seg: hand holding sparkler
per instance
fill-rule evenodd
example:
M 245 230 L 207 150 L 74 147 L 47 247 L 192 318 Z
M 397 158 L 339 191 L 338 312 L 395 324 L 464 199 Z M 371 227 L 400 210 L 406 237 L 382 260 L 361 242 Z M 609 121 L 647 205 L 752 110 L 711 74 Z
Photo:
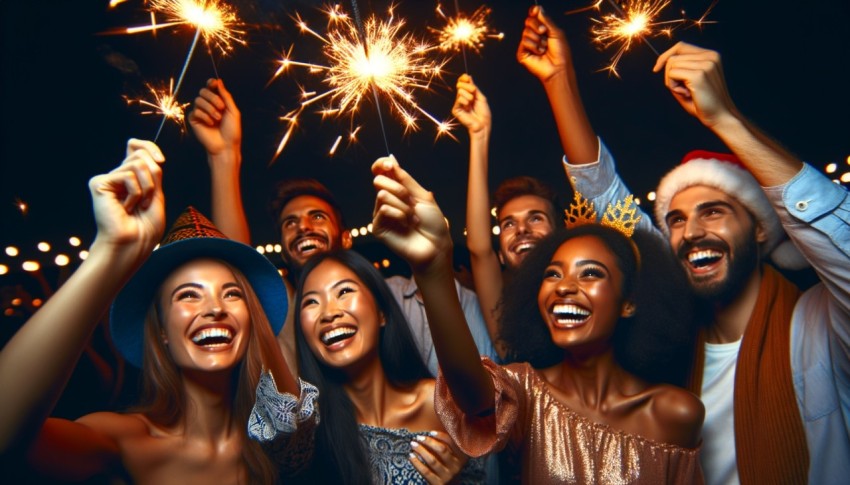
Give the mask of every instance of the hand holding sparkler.
M 492 124 L 491 113 L 489 105 L 485 96 L 474 83 L 471 76 L 464 74 L 459 77 L 457 84 L 457 94 L 452 113 L 468 130 L 471 138 L 479 134 L 489 136 Z
M 712 129 L 731 117 L 739 118 L 738 111 L 728 92 L 723 72 L 719 53 L 683 42 L 680 42 L 660 55 L 653 69 L 656 73 L 663 68 L 665 73 L 665 84 L 682 107 L 706 126 Z
M 221 79 L 210 79 L 205 87 L 201 89 L 195 100 L 193 109 L 189 115 L 189 121 L 194 133 L 207 152 L 207 158 L 211 173 L 212 219 L 216 226 L 231 239 L 250 245 L 250 232 L 242 203 L 240 179 L 240 173 L 242 157 L 241 150 L 242 132 L 240 112 L 232 96 Z
M 551 79 L 554 75 L 565 73 L 573 75 L 571 52 L 569 45 L 563 32 L 551 19 L 544 14 L 542 7 L 538 6 L 532 6 L 529 11 L 522 34 L 522 38 L 517 51 L 517 60 L 544 83 Z
M 219 157 L 227 152 L 239 152 L 241 148 L 242 133 L 240 112 L 233 98 L 220 79 L 210 79 L 205 87 L 200 90 L 199 95 L 195 98 L 194 107 L 189 115 L 189 123 L 197 138 L 206 150 L 210 157 Z

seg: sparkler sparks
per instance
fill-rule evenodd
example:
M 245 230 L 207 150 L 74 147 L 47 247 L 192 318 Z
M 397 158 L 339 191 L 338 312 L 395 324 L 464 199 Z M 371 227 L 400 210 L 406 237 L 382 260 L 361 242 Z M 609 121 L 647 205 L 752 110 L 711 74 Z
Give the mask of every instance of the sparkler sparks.
M 496 31 L 486 24 L 491 10 L 485 6 L 479 7 L 471 16 L 466 17 L 458 13 L 457 17 L 448 17 L 442 10 L 441 5 L 437 4 L 436 13 L 447 22 L 442 29 L 429 28 L 429 30 L 437 34 L 439 42 L 439 48 L 444 51 L 452 50 L 459 51 L 464 48 L 468 48 L 478 53 L 483 46 L 484 41 L 489 38 L 501 40 L 505 34 Z
M 433 60 L 426 55 L 436 48 L 416 39 L 412 34 L 404 31 L 405 21 L 394 17 L 391 9 L 387 20 L 380 20 L 373 16 L 365 21 L 361 32 L 349 16 L 338 5 L 324 9 L 328 19 L 328 27 L 324 35 L 314 31 L 298 14 L 294 19 L 301 31 L 320 40 L 324 45 L 322 50 L 326 64 L 320 64 L 291 60 L 291 49 L 279 61 L 279 67 L 272 80 L 292 67 L 306 68 L 312 73 L 322 75 L 321 81 L 327 89 L 321 92 L 302 90 L 301 106 L 282 117 L 289 126 L 275 154 L 276 159 L 290 138 L 301 112 L 310 105 L 323 101 L 319 113 L 324 117 L 341 117 L 347 115 L 354 119 L 364 98 L 368 98 L 373 89 L 389 104 L 393 113 L 404 123 L 405 133 L 418 130 L 419 116 L 424 117 L 435 125 L 438 137 L 444 134 L 451 136 L 452 123 L 438 120 L 419 105 L 414 96 L 415 91 L 428 91 L 433 80 L 440 77 L 445 60 Z M 352 129 L 348 139 L 355 140 L 358 128 Z
M 176 95 L 173 91 L 173 79 L 171 79 L 168 89 L 158 88 L 150 84 L 146 85 L 152 97 L 152 101 L 144 99 L 134 99 L 126 98 L 128 104 L 138 104 L 145 109 L 140 114 L 147 115 L 162 115 L 164 120 L 172 120 L 181 127 L 181 131 L 185 130 L 185 108 L 191 103 L 178 103 L 176 99 Z

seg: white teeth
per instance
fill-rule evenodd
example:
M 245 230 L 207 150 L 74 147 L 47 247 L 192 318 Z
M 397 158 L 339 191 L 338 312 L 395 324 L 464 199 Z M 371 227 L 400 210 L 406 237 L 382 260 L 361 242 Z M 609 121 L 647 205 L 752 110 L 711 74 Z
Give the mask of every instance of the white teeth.
M 529 242 L 525 242 L 520 244 L 515 247 L 515 252 L 518 253 L 522 253 L 531 249 L 535 246 L 533 243 Z
M 213 345 L 229 343 L 233 338 L 232 333 L 228 328 L 218 327 L 212 327 L 203 329 L 194 334 L 191 339 L 195 344 L 204 345 Z M 201 343 L 208 339 L 216 339 L 215 341 L 204 344 Z
M 573 304 L 559 304 L 554 306 L 552 312 L 555 315 L 559 322 L 568 323 L 574 323 L 583 321 L 592 313 L 588 310 Z
M 701 250 L 692 252 L 688 254 L 688 261 L 695 265 L 703 265 L 708 264 L 722 257 L 723 253 L 711 249 L 706 250 Z
M 325 249 L 326 247 L 325 243 L 319 239 L 313 238 L 307 238 L 300 241 L 296 244 L 296 250 L 304 252 L 302 251 L 317 249 Z
M 355 334 L 356 330 L 352 328 L 348 327 L 341 327 L 334 329 L 330 330 L 322 334 L 320 338 L 325 345 L 329 345 L 331 343 L 335 343 L 338 341 L 343 340 Z

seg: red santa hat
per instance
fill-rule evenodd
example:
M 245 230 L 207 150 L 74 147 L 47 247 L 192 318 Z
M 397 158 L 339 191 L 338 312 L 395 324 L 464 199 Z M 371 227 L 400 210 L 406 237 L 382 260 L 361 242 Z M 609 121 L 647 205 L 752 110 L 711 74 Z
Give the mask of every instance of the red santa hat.
M 689 153 L 683 158 L 682 163 L 663 177 L 656 191 L 655 210 L 656 221 L 664 234 L 669 238 L 670 232 L 665 220 L 672 198 L 681 191 L 692 186 L 708 186 L 722 191 L 735 199 L 748 209 L 767 234 L 767 239 L 762 245 L 763 254 L 769 254 L 772 260 L 778 267 L 788 269 L 801 269 L 810 265 L 796 247 L 787 237 L 778 216 L 760 185 L 735 155 L 698 150 Z

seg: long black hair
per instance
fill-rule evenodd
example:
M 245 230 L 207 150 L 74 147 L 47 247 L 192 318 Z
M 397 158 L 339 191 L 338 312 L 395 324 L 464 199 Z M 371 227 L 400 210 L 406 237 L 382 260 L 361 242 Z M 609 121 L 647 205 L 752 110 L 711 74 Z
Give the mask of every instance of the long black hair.
M 651 383 L 667 383 L 683 386 L 686 380 L 698 327 L 695 300 L 688 288 L 686 275 L 663 240 L 656 234 L 644 231 L 636 231 L 631 240 L 617 230 L 597 224 L 590 224 L 571 229 L 559 229 L 540 241 L 506 283 L 501 300 L 500 337 L 508 347 L 508 361 L 525 361 L 538 368 L 552 366 L 563 359 L 563 350 L 553 343 L 547 326 L 538 308 L 537 299 L 544 272 L 558 248 L 565 242 L 578 236 L 593 236 L 603 242 L 612 252 L 623 275 L 622 295 L 635 303 L 636 309 L 633 317 L 619 319 L 612 340 L 615 359 L 627 371 Z
M 328 483 L 367 484 L 371 482 L 368 454 L 360 437 L 354 406 L 343 387 L 346 380 L 345 374 L 320 362 L 313 353 L 307 343 L 301 328 L 300 303 L 303 297 L 303 286 L 306 279 L 315 268 L 324 261 L 331 260 L 338 262 L 350 269 L 368 289 L 375 301 L 377 307 L 384 315 L 386 322 L 379 332 L 378 354 L 388 381 L 395 386 L 406 387 L 431 376 L 419 353 L 405 317 L 380 273 L 362 256 L 351 250 L 344 250 L 325 253 L 311 258 L 302 270 L 295 300 L 295 329 L 300 377 L 316 385 L 319 390 L 319 406 L 321 417 L 316 436 L 316 445 L 313 461 L 309 469 L 299 475 L 305 482 Z

